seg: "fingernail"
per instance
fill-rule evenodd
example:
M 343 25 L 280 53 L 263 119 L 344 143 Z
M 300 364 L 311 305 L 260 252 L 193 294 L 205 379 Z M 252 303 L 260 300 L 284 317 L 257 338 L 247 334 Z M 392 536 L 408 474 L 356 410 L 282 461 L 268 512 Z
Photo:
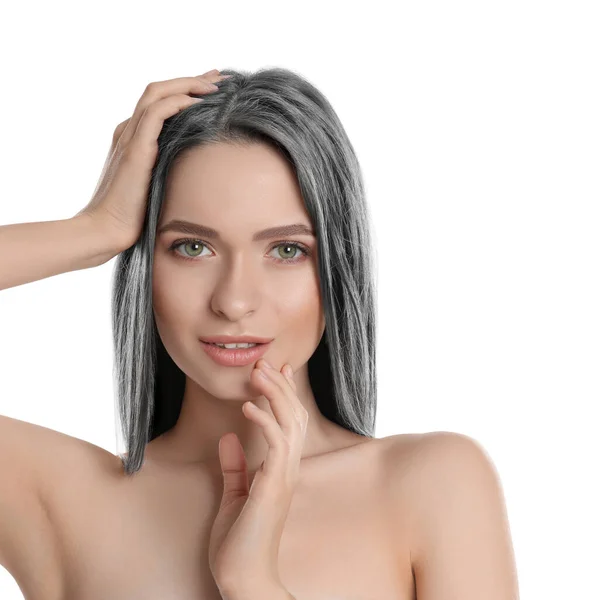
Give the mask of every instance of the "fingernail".
M 287 373 L 290 378 L 293 378 L 293 371 L 290 365 L 288 365 L 286 371 L 287 369 Z
M 271 365 L 266 361 L 263 359 L 262 358 L 261 363 L 264 368 L 271 369 Z

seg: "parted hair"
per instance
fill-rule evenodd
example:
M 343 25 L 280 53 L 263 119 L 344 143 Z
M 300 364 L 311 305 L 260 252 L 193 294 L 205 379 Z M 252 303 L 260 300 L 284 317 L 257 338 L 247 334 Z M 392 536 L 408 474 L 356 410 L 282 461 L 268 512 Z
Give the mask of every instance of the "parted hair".
M 324 333 L 308 364 L 310 383 L 319 409 L 326 418 L 360 435 L 374 438 L 377 400 L 376 379 L 376 316 L 375 253 L 372 227 L 359 163 L 342 123 L 324 95 L 301 75 L 284 68 L 268 68 L 251 73 L 226 69 L 219 73 L 234 75 L 217 83 L 219 92 L 203 95 L 204 101 L 186 108 L 165 121 L 158 138 L 158 153 L 152 172 L 144 226 L 136 244 L 117 255 L 112 282 L 112 324 L 114 347 L 113 375 L 118 421 L 128 455 L 119 454 L 126 474 L 131 475 L 142 468 L 146 444 L 174 426 L 180 414 L 186 377 L 165 349 L 155 323 L 152 299 L 152 275 L 156 230 L 164 200 L 167 176 L 175 160 L 185 151 L 205 143 L 269 144 L 281 153 L 295 173 L 305 205 L 317 237 L 319 278 L 325 321 Z

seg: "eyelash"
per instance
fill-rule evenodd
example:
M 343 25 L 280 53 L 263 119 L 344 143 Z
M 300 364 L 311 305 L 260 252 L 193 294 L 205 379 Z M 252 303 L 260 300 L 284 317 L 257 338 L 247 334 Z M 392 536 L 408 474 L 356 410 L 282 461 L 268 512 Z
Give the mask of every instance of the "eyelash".
M 302 252 L 303 256 L 297 258 L 287 259 L 280 259 L 272 258 L 275 262 L 292 264 L 301 262 L 309 256 L 311 252 L 309 248 L 303 244 L 293 241 L 282 241 L 273 246 L 272 250 L 280 246 L 293 246 L 297 248 Z M 200 256 L 192 257 L 187 257 L 175 252 L 176 248 L 188 243 L 197 243 L 206 247 L 209 249 L 209 246 L 204 241 L 193 238 L 183 238 L 185 239 L 176 240 L 169 246 L 169 250 L 178 257 L 185 260 L 194 261 L 200 258 Z

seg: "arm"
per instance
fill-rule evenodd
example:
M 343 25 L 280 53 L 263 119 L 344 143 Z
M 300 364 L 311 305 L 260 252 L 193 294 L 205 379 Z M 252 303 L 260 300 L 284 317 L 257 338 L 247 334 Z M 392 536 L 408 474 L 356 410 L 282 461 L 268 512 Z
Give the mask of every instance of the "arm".
M 416 454 L 417 466 L 412 475 L 412 539 L 411 558 L 416 584 L 416 598 L 420 600 L 518 600 L 519 594 L 513 549 L 502 488 L 495 467 L 482 447 L 470 437 L 450 432 L 437 432 L 427 435 L 419 441 Z
M 82 214 L 68 219 L 51 221 L 13 224 L 0 226 L 0 290 L 5 289 L 63 273 L 98 266 L 106 262 L 124 249 L 110 236 L 88 215 Z

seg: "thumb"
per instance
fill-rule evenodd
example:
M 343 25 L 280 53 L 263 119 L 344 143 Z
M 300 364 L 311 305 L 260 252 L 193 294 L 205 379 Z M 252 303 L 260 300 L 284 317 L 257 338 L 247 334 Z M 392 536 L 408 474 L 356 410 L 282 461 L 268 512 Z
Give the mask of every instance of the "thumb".
M 223 476 L 223 504 L 225 500 L 232 501 L 238 497 L 249 496 L 249 488 L 247 466 L 246 460 L 243 448 L 237 435 L 233 432 L 221 436 L 219 443 L 219 456 L 221 468 Z

